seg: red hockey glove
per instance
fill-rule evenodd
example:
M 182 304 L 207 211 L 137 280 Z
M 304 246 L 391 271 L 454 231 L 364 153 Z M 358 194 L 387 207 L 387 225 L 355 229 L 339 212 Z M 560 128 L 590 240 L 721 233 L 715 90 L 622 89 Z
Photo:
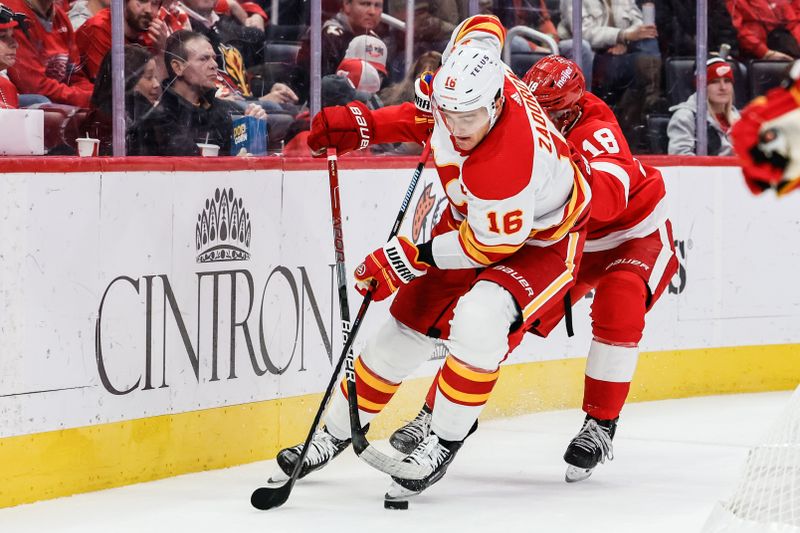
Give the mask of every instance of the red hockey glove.
M 765 96 L 757 98 L 744 109 L 740 120 L 735 124 L 731 134 L 735 150 L 741 161 L 743 174 L 747 185 L 755 195 L 769 189 L 775 189 L 779 196 L 797 188 L 800 183 L 800 151 L 797 146 L 800 141 L 800 82 L 795 82 L 792 87 L 772 89 Z
M 371 112 L 362 102 L 353 101 L 344 106 L 336 106 L 323 108 L 313 119 L 308 140 L 308 144 L 314 155 L 322 155 L 327 147 L 336 148 L 339 155 L 355 150 L 366 148 L 370 143 L 373 136 L 374 124 Z
M 360 294 L 365 295 L 371 285 L 375 286 L 372 298 L 376 301 L 380 301 L 388 297 L 396 291 L 400 286 L 409 282 L 415 278 L 425 274 L 430 265 L 418 259 L 418 249 L 411 241 L 404 237 L 394 237 L 383 246 L 372 253 L 358 266 L 355 272 L 356 288 Z

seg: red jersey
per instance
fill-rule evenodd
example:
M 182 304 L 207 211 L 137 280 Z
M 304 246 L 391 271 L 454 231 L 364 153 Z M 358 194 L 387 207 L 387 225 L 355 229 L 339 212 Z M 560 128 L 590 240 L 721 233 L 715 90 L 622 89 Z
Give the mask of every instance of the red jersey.
M 30 26 L 27 32 L 15 31 L 15 37 L 19 44 L 15 66 L 8 69 L 9 77 L 21 94 L 39 94 L 47 97 L 53 102 L 89 108 L 93 85 L 82 68 L 72 26 L 65 11 L 57 5 L 53 6 L 52 22 L 46 26 L 39 17 L 24 0 L 4 0 L 3 3 L 13 11 L 24 13 L 28 18 Z
M 657 169 L 643 164 L 633 157 L 612 110 L 601 100 L 591 93 L 586 93 L 581 100 L 582 113 L 577 123 L 567 134 L 567 139 L 588 161 L 592 171 L 591 184 L 593 199 L 586 244 L 584 250 L 588 252 L 611 249 L 628 240 L 649 235 L 667 220 L 667 209 L 663 178 Z
M 762 58 L 769 49 L 767 42 L 769 33 L 778 28 L 784 28 L 800 43 L 800 0 L 726 0 L 728 10 L 731 14 L 732 22 L 738 33 L 738 38 L 742 51 L 756 58 Z
M 4 76 L 0 76 L 0 109 L 17 109 L 19 106 L 17 89 L 11 81 Z
M 100 65 L 104 58 L 111 49 L 111 8 L 104 8 L 85 22 L 76 32 L 76 41 L 87 72 L 92 78 L 96 78 Z M 146 48 L 151 41 L 146 32 L 140 32 L 136 39 L 125 38 L 126 44 L 138 44 Z M 150 53 L 154 53 L 154 49 L 150 49 Z

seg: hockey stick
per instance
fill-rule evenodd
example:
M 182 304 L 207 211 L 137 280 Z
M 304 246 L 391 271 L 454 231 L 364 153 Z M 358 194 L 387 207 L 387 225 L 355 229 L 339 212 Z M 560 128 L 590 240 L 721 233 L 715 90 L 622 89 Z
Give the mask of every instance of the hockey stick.
M 361 426 L 357 401 L 356 380 L 354 368 L 354 355 L 352 351 L 352 345 L 371 301 L 374 289 L 370 288 L 365 295 L 351 328 L 345 329 L 346 343 L 343 351 L 346 355 L 345 373 L 353 448 L 358 457 L 374 468 L 390 475 L 407 479 L 423 479 L 428 473 L 419 465 L 405 463 L 398 459 L 385 454 L 372 446 L 366 437 L 366 432 Z M 390 240 L 397 235 L 430 152 L 431 144 L 429 138 L 425 145 L 393 226 L 387 240 Z M 340 304 L 342 308 L 343 326 L 350 323 L 343 318 L 348 315 L 345 282 L 343 272 L 340 281 Z M 338 204 L 338 188 L 335 196 Z M 334 201 L 332 195 L 332 207 Z
M 352 344 L 367 308 L 372 299 L 372 291 L 367 291 L 352 328 L 350 326 L 345 267 L 340 200 L 339 193 L 337 157 L 335 150 L 328 149 L 328 167 L 332 214 L 332 222 L 336 260 L 337 281 L 343 334 L 345 345 L 332 375 L 294 468 L 289 478 L 283 485 L 277 486 L 258 487 L 251 495 L 251 505 L 260 510 L 268 510 L 279 506 L 286 502 L 298 477 L 312 439 L 334 388 L 338 382 L 342 366 L 347 362 L 346 369 L 348 396 L 354 400 L 350 402 L 351 427 L 353 431 L 353 442 L 359 444 L 362 451 L 371 448 L 360 427 L 355 389 L 355 375 L 353 369 L 353 359 Z M 390 239 L 398 232 L 408 206 L 430 151 L 430 142 L 427 142 L 411 183 L 404 198 L 402 206 L 391 232 Z M 369 453 L 367 457 L 371 458 L 373 454 Z

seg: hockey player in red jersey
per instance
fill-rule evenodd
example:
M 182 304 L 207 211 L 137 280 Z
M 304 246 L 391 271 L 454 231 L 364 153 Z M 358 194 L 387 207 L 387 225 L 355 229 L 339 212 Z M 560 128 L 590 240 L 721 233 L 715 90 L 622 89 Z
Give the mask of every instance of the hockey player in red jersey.
M 566 481 L 579 481 L 589 476 L 596 465 L 613 456 L 612 441 L 621 409 L 626 399 L 638 357 L 638 346 L 645 324 L 645 314 L 659 298 L 677 268 L 670 223 L 667 218 L 664 182 L 658 170 L 642 164 L 633 157 L 611 109 L 597 97 L 586 92 L 583 75 L 574 62 L 560 56 L 547 56 L 529 70 L 524 79 L 542 107 L 577 152 L 586 159 L 593 195 L 592 208 L 584 254 L 575 286 L 570 291 L 571 302 L 577 302 L 591 290 L 595 290 L 592 312 L 593 339 L 587 358 L 583 406 L 586 416 L 582 429 L 569 445 L 564 457 L 568 464 Z M 425 406 L 414 420 L 394 433 L 389 441 L 399 450 L 406 450 L 427 433 L 430 408 L 437 400 L 429 393 Z M 561 308 L 556 307 L 542 317 L 532 331 L 545 336 L 563 317 Z
M 796 61 L 791 67 L 788 78 L 780 87 L 770 90 L 766 95 L 756 98 L 743 110 L 740 121 L 733 127 L 732 136 L 735 150 L 740 159 L 746 182 L 751 191 L 756 195 L 772 188 L 780 196 L 800 187 L 800 61 Z
M 361 424 L 365 425 L 384 408 L 403 380 L 432 353 L 441 338 L 449 350 L 436 388 L 436 401 L 428 433 L 403 461 L 422 466 L 429 474 L 422 480 L 395 478 L 387 498 L 406 497 L 420 492 L 442 477 L 491 394 L 499 373 L 499 364 L 519 342 L 524 332 L 550 308 L 562 305 L 580 260 L 590 197 L 587 182 L 570 159 L 567 145 L 525 86 L 498 58 L 506 32 L 494 16 L 470 17 L 456 28 L 432 84 L 432 118 L 419 115 L 413 102 L 372 111 L 357 103 L 325 109 L 314 119 L 308 145 L 315 151 L 334 146 L 341 153 L 382 142 L 424 142 L 429 135 L 434 161 L 450 205 L 428 241 L 417 246 L 405 237 L 395 238 L 366 257 L 355 273 L 357 288 L 363 294 L 372 284 L 376 301 L 396 293 L 388 320 L 354 361 Z M 301 476 L 324 465 L 349 444 L 350 431 L 345 383 L 333 396 L 324 418 L 324 427 L 315 434 Z M 299 458 L 300 445 L 280 451 L 277 460 L 287 476 Z

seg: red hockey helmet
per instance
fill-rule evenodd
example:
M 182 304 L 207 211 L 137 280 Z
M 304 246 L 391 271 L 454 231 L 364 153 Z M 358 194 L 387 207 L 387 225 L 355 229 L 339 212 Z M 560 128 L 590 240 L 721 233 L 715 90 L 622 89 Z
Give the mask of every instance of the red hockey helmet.
M 579 103 L 585 92 L 585 79 L 580 69 L 576 63 L 562 56 L 550 55 L 541 59 L 528 70 L 523 80 L 559 130 L 565 133 L 572 127 L 579 116 L 581 111 Z

